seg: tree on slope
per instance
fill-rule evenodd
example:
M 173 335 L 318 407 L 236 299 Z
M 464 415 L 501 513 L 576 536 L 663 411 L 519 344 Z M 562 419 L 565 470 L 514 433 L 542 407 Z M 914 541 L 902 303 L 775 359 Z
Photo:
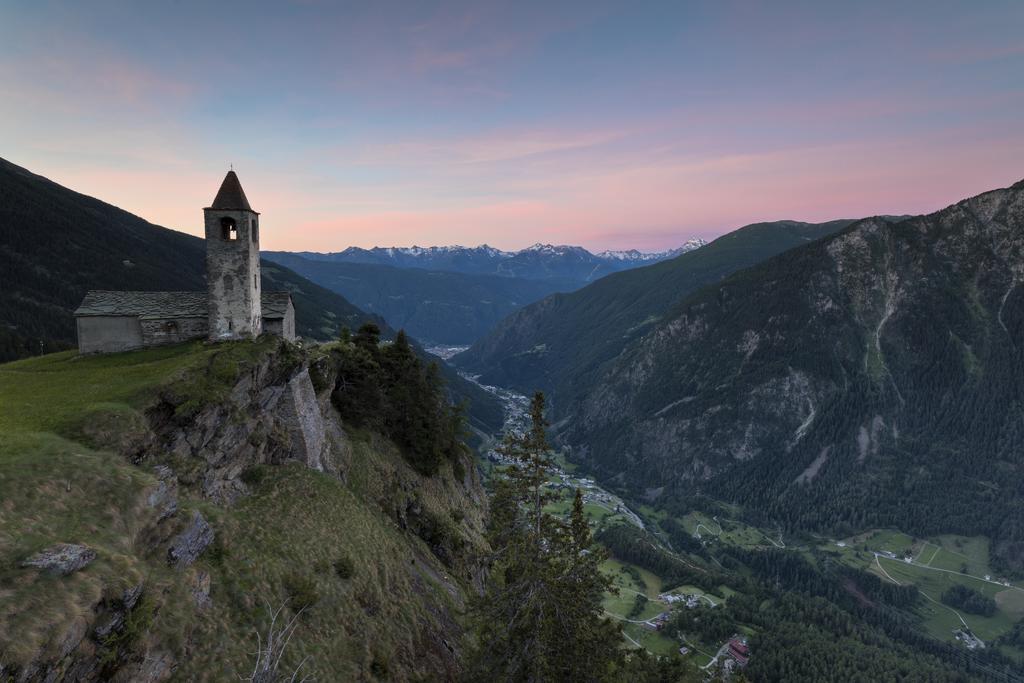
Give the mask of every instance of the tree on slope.
M 495 486 L 488 535 L 494 552 L 490 585 L 475 607 L 477 643 L 467 674 L 471 680 L 516 681 L 566 681 L 587 682 L 608 680 L 621 665 L 621 637 L 618 627 L 603 617 L 602 598 L 612 581 L 598 570 L 605 554 L 593 544 L 578 489 L 568 523 L 544 511 L 544 507 L 554 496 L 547 484 L 550 473 L 550 446 L 546 438 L 543 394 L 537 393 L 532 400 L 530 428 L 523 434 L 508 434 L 501 451 L 514 462 Z

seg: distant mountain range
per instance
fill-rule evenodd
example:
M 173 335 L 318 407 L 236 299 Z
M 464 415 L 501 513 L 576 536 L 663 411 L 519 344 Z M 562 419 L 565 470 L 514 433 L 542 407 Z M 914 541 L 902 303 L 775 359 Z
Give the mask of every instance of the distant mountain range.
M 704 239 L 690 239 L 678 248 L 657 253 L 644 253 L 637 250 L 617 251 L 605 251 L 595 254 L 580 246 L 537 244 L 518 251 L 504 251 L 485 245 L 474 247 L 452 246 L 414 247 L 375 247 L 371 249 L 352 247 L 340 252 L 328 253 L 298 252 L 297 255 L 310 260 L 337 262 L 373 264 L 480 275 L 493 275 L 530 279 L 551 279 L 587 283 L 611 273 L 668 259 L 704 245 Z
M 489 331 L 496 323 L 514 311 L 555 292 L 571 292 L 601 277 L 674 257 L 704 245 L 703 240 L 691 240 L 678 249 L 657 253 L 644 253 L 634 250 L 594 254 L 578 246 L 535 245 L 517 252 L 504 252 L 485 245 L 478 247 L 351 248 L 334 254 L 265 252 L 264 257 L 289 268 L 320 285 L 338 293 L 365 310 L 380 315 L 396 328 L 403 328 L 418 339 L 443 345 L 468 345 Z
M 430 344 L 447 345 L 467 345 L 486 333 L 495 323 L 514 311 L 555 291 L 571 291 L 583 285 L 576 281 L 551 279 L 535 280 L 487 274 L 472 274 L 367 263 L 310 260 L 285 252 L 268 252 L 263 257 L 284 266 L 356 303 L 362 309 L 379 315 L 397 329 L 405 329 L 409 334 Z
M 73 313 L 88 289 L 165 290 L 197 291 L 205 289 L 205 247 L 202 239 L 152 224 L 139 217 L 91 197 L 73 191 L 0 158 L 0 362 L 74 346 L 76 337 Z M 367 320 L 376 321 L 388 335 L 395 333 L 383 318 L 358 308 L 341 296 L 304 278 L 285 266 L 264 260 L 262 269 L 263 287 L 268 290 L 287 290 L 293 295 L 298 335 L 315 340 L 334 339 L 343 325 L 354 329 Z M 471 399 L 470 417 L 474 425 L 486 432 L 501 426 L 502 408 L 491 395 L 459 377 L 450 367 L 444 366 L 445 375 L 455 397 Z M 198 222 L 201 218 L 200 207 L 196 208 Z

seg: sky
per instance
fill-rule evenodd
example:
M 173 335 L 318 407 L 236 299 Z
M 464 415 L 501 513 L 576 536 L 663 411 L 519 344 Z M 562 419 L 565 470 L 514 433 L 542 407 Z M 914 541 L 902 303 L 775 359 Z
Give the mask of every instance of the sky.
M 335 251 L 351 246 L 478 245 L 517 249 L 537 242 L 581 245 L 591 249 L 666 249 L 698 236 L 709 239 L 751 222 L 782 219 L 813 220 L 936 211 L 962 198 L 1024 179 L 1024 2 L 1008 1 L 847 2 L 550 2 L 237 2 L 65 2 L 0 0 L 0 156 L 80 192 L 94 196 L 168 227 L 200 235 L 203 213 L 232 163 L 260 220 L 263 249 Z

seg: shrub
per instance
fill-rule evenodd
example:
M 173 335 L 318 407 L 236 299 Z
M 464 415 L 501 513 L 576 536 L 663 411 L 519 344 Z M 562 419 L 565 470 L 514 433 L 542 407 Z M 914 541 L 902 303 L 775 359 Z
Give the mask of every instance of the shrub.
M 116 667 L 118 660 L 134 649 L 139 640 L 148 632 L 153 622 L 156 610 L 156 606 L 154 602 L 147 594 L 143 594 L 134 608 L 128 611 L 124 619 L 123 625 L 119 630 L 115 630 L 101 640 L 98 656 L 101 667 L 105 673 L 111 673 Z
M 951 607 L 961 609 L 969 613 L 985 616 L 992 616 L 996 610 L 996 605 L 994 600 L 973 589 L 961 584 L 955 584 L 943 592 L 940 600 Z
M 648 598 L 644 595 L 640 593 L 636 594 L 634 604 L 627 616 L 627 618 L 632 619 L 640 615 L 643 611 L 648 603 Z
M 205 558 L 211 565 L 218 566 L 223 566 L 224 563 L 228 556 L 228 550 L 224 543 L 223 538 L 221 534 L 216 534 L 213 541 L 207 549 L 205 553 Z
M 372 675 L 378 678 L 387 677 L 389 669 L 386 658 L 380 654 L 375 654 L 370 666 L 370 670 Z
M 310 577 L 296 572 L 286 574 L 283 578 L 283 584 L 290 606 L 297 611 L 311 607 L 317 603 L 320 597 L 314 580 Z
M 240 478 L 242 482 L 251 487 L 256 487 L 262 482 L 266 474 L 265 470 L 259 466 L 256 465 L 245 468 L 241 473 Z
M 333 565 L 335 573 L 339 578 L 347 580 L 351 578 L 354 574 L 354 564 L 350 558 L 346 556 L 341 556 L 334 561 Z

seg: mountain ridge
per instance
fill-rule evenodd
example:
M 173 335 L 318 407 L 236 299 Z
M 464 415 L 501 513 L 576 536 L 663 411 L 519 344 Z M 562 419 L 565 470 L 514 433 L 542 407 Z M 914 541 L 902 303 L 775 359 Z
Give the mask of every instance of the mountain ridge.
M 617 355 L 628 340 L 649 328 L 675 301 L 698 288 L 770 256 L 848 225 L 852 221 L 845 219 L 819 224 L 788 221 L 752 224 L 722 236 L 707 245 L 662 262 L 613 274 L 574 292 L 549 296 L 512 314 L 452 361 L 468 372 L 480 375 L 483 382 L 507 386 L 526 392 L 539 388 L 550 394 L 555 418 L 565 417 L 563 408 L 582 393 L 602 364 Z
M 485 244 L 474 247 L 465 247 L 460 245 L 421 247 L 376 247 L 370 248 L 350 247 L 340 252 L 288 252 L 309 260 L 375 264 L 474 274 L 490 274 L 531 279 L 564 278 L 587 282 L 607 274 L 640 264 L 656 262 L 704 246 L 704 240 L 696 238 L 685 241 L 679 248 L 648 253 L 633 249 L 620 251 L 608 250 L 596 253 L 579 246 L 538 243 L 516 251 L 501 250 Z
M 1024 182 L 960 201 L 938 212 L 893 223 L 875 218 L 860 220 L 831 236 L 781 254 L 693 293 L 675 305 L 654 328 L 628 345 L 576 406 L 561 435 L 579 458 L 604 476 L 673 499 L 702 493 L 740 504 L 758 519 L 791 528 L 851 529 L 892 526 L 920 533 L 980 534 L 993 538 L 992 555 L 1004 568 L 1024 567 L 1024 517 L 1013 506 L 1013 494 L 1024 486 L 1024 420 L 1019 411 L 1024 361 L 1024 293 Z

